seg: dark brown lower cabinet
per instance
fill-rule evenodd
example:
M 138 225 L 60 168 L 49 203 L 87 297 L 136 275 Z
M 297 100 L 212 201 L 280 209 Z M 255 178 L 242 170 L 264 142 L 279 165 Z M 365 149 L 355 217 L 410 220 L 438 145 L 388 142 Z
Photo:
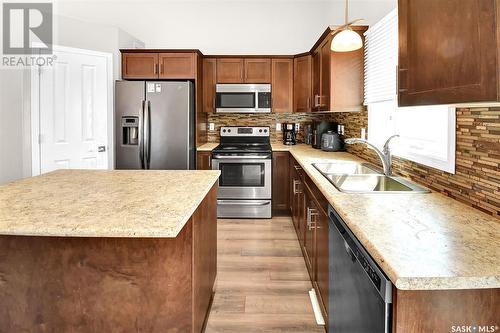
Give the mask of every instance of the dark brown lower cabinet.
M 211 170 L 211 152 L 210 152 L 201 151 L 197 152 L 197 159 L 196 163 L 197 167 L 197 170 Z
M 289 206 L 289 181 L 290 177 L 289 170 L 289 152 L 272 152 L 272 206 L 274 215 L 282 215 L 287 213 Z
M 303 252 L 307 268 L 312 281 L 314 282 L 316 277 L 315 274 L 315 240 L 316 236 L 315 230 L 315 226 L 317 219 L 318 213 L 318 209 L 313 197 L 312 193 L 308 187 L 304 185 L 305 211 L 305 223 Z
M 316 217 L 315 215 L 316 239 L 316 251 L 315 278 L 316 276 L 315 286 L 320 305 L 325 316 L 325 322 L 327 322 L 328 313 L 329 279 L 329 231 L 328 233 L 329 218 L 327 212 L 320 208 Z

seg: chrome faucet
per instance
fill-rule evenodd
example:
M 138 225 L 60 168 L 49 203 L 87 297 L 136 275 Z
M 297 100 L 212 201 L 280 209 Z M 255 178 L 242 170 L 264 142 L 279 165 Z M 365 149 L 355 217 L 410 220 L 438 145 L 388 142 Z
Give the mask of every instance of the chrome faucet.
M 393 135 L 387 139 L 383 147 L 383 150 L 381 151 L 375 146 L 366 140 L 359 138 L 350 138 L 345 140 L 345 144 L 363 143 L 367 145 L 370 149 L 374 150 L 381 160 L 382 162 L 384 173 L 387 177 L 392 175 L 392 157 L 389 145 L 390 141 L 394 138 L 399 137 L 399 135 Z

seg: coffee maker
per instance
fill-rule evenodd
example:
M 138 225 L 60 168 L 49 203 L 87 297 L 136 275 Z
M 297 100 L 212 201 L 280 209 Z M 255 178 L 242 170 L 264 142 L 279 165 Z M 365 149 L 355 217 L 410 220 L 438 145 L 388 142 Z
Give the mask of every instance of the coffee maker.
M 295 145 L 296 143 L 296 133 L 297 135 L 295 128 L 296 128 L 295 123 L 284 123 L 282 125 L 283 139 L 283 143 L 286 145 Z

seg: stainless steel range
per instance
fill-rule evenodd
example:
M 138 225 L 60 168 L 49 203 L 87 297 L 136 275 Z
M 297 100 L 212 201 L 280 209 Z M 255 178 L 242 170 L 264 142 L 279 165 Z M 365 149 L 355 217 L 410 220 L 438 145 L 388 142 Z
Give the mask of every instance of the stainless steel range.
M 220 130 L 221 144 L 212 151 L 212 169 L 222 171 L 219 179 L 218 202 L 218 218 L 272 218 L 271 208 L 272 152 L 270 142 L 269 127 L 222 127 Z

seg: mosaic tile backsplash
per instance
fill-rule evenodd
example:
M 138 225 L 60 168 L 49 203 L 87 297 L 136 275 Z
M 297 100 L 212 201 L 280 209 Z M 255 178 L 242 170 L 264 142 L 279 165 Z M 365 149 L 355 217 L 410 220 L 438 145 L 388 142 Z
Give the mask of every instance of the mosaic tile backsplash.
M 457 108 L 456 167 L 456 173 L 452 174 L 396 157 L 393 160 L 393 173 L 409 178 L 434 190 L 494 216 L 500 216 L 500 108 L 494 107 L 484 108 Z M 282 141 L 282 132 L 276 132 L 275 123 L 293 122 L 301 124 L 298 136 L 298 141 L 303 142 L 303 125 L 314 120 L 322 120 L 335 121 L 345 126 L 345 137 L 360 137 L 361 128 L 368 128 L 368 112 L 320 114 L 303 113 L 299 114 L 267 114 L 263 115 L 247 114 L 230 114 L 224 115 L 210 114 L 207 121 L 215 124 L 215 131 L 208 131 L 208 142 L 219 142 L 219 127 L 224 126 L 271 126 L 271 142 L 278 142 Z M 381 166 L 377 156 L 374 152 L 362 145 L 348 145 L 346 150 L 372 163 Z

